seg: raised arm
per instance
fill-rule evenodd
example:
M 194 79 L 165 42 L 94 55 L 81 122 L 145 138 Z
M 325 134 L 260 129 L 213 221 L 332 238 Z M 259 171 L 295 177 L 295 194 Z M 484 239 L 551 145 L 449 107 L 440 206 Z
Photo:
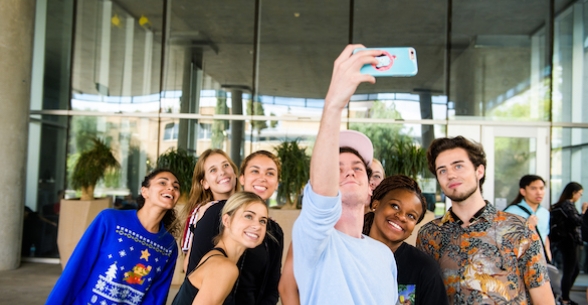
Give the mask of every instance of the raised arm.
M 360 83 L 364 82 L 375 83 L 375 79 L 372 75 L 360 74 L 360 68 L 366 64 L 378 63 L 375 57 L 382 52 L 372 50 L 359 52 L 352 55 L 353 50 L 359 48 L 365 48 L 361 45 L 348 45 L 335 61 L 331 82 L 326 98 L 319 129 L 312 155 L 310 170 L 310 182 L 313 190 L 316 194 L 324 196 L 335 197 L 339 191 L 338 175 L 339 133 L 341 121 L 341 114 Z

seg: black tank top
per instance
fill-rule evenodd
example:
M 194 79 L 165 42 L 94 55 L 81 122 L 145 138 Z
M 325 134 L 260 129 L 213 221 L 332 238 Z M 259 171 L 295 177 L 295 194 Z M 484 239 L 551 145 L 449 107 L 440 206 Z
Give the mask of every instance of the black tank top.
M 199 289 L 193 286 L 193 285 L 189 280 L 188 276 L 198 269 L 201 266 L 209 259 L 214 256 L 218 256 L 222 254 L 213 254 L 208 257 L 203 261 L 188 274 L 185 278 L 178 292 L 173 301 L 172 305 L 182 305 L 187 304 L 187 305 L 191 304 L 198 293 Z M 216 250 L 222 253 L 226 258 L 227 256 L 225 251 L 221 248 L 216 247 L 211 250 Z

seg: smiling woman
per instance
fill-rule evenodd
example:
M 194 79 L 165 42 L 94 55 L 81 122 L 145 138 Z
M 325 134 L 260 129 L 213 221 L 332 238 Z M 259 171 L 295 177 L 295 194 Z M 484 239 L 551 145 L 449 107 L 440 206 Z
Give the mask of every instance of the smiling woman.
M 267 222 L 267 235 L 263 240 L 263 244 L 246 251 L 237 264 L 241 271 L 238 282 L 233 292 L 229 295 L 227 300 L 237 299 L 240 304 L 276 304 L 278 300 L 278 292 L 277 287 L 281 270 L 281 261 L 283 249 L 283 232 L 280 226 L 270 218 Z M 244 191 L 253 193 L 259 196 L 264 202 L 272 196 L 278 187 L 281 168 L 278 158 L 269 151 L 260 150 L 251 154 L 244 159 L 240 168 L 239 180 L 243 185 Z M 189 260 L 186 270 L 187 275 L 193 271 L 202 259 L 215 245 L 213 238 L 219 234 L 220 221 L 222 216 L 222 210 L 228 202 L 220 201 L 208 208 L 193 230 L 194 237 L 190 250 Z
M 63 272 L 47 300 L 47 304 L 115 303 L 144 304 L 165 304 L 177 258 L 177 246 L 173 235 L 176 231 L 174 208 L 180 196 L 180 183 L 173 173 L 166 169 L 156 169 L 144 178 L 141 189 L 141 195 L 137 198 L 138 210 L 121 210 L 107 209 L 100 213 L 86 231 L 76 247 Z
M 394 253 L 398 268 L 398 283 L 399 303 L 403 304 L 407 299 L 412 304 L 448 304 L 445 287 L 442 280 L 440 270 L 436 262 L 425 253 L 404 242 L 413 232 L 415 225 L 423 220 L 426 209 L 426 202 L 416 181 L 404 175 L 395 175 L 385 178 L 374 191 L 371 204 L 375 212 L 366 213 L 363 233 L 387 245 Z
M 260 246 L 265 236 L 268 219 L 268 210 L 263 200 L 255 194 L 248 192 L 241 192 L 233 195 L 224 205 L 222 212 L 222 220 L 219 234 L 215 239 L 215 247 L 203 256 L 197 265 L 187 276 L 172 303 L 176 305 L 189 304 L 222 304 L 230 293 L 239 275 L 239 268 L 236 263 L 246 249 Z

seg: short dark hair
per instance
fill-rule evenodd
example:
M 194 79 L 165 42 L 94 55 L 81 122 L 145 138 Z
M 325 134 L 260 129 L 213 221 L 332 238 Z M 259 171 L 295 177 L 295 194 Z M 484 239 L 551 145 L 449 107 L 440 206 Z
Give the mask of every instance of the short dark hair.
M 545 186 L 545 182 L 543 178 L 537 175 L 526 175 L 522 177 L 521 178 L 519 182 L 519 189 L 518 195 L 515 198 L 508 206 L 520 203 L 524 197 L 521 193 L 520 189 L 524 189 L 532 183 L 539 180 L 543 182 Z
M 339 154 L 346 153 L 350 153 L 355 155 L 361 160 L 364 165 L 365 166 L 368 179 L 369 180 L 372 174 L 372 170 L 364 159 L 359 153 L 357 150 L 350 147 L 344 146 L 345 147 L 340 147 L 340 151 Z
M 437 177 L 435 161 L 439 154 L 447 150 L 458 148 L 464 149 L 467 153 L 469 159 L 477 169 L 480 165 L 483 165 L 485 171 L 487 162 L 484 150 L 481 144 L 467 139 L 462 136 L 458 136 L 451 138 L 439 138 L 434 140 L 430 145 L 427 151 L 428 169 Z M 482 186 L 485 180 L 486 175 L 484 175 L 479 182 L 480 191 L 482 191 Z

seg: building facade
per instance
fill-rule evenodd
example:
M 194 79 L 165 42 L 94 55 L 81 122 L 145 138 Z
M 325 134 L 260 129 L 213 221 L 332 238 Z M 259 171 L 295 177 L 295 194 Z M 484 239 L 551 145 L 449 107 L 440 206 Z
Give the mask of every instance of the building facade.
M 24 198 L 5 204 L 22 210 L 23 204 L 41 214 L 48 213 L 64 192 L 66 197 L 76 196 L 67 179 L 80 152 L 87 148 L 91 135 L 107 141 L 122 167 L 109 173 L 96 189 L 96 195 L 124 196 L 138 194 L 141 180 L 155 165 L 158 155 L 171 148 L 183 148 L 196 155 L 211 147 L 226 149 L 237 164 L 251 151 L 272 148 L 285 140 L 297 140 L 311 150 L 335 59 L 348 43 L 359 43 L 369 47 L 414 47 L 419 67 L 417 76 L 378 78 L 376 85 L 362 84 L 344 114 L 342 129 L 359 129 L 373 136 L 372 140 L 382 153 L 375 157 L 386 160 L 386 149 L 398 138 L 408 139 L 424 149 L 436 137 L 463 135 L 482 143 L 489 157 L 484 197 L 499 207 L 512 200 L 518 191 L 518 179 L 529 172 L 543 176 L 548 184 L 545 207 L 556 200 L 567 182 L 575 181 L 588 186 L 588 176 L 581 165 L 588 160 L 588 111 L 584 101 L 588 95 L 588 4 L 584 1 L 556 0 L 515 1 L 417 0 L 410 1 L 308 0 L 297 1 L 121 0 L 39 0 L 22 10 L 34 16 L 34 31 L 31 52 L 30 97 L 11 97 L 7 105 L 30 104 L 28 132 L 22 134 L 28 145 L 24 191 Z M 43 231 L 45 240 L 36 255 L 56 256 L 48 233 Z M 5 239 L 16 248 L 15 232 Z M 0 255 L 12 258 L 14 251 Z

